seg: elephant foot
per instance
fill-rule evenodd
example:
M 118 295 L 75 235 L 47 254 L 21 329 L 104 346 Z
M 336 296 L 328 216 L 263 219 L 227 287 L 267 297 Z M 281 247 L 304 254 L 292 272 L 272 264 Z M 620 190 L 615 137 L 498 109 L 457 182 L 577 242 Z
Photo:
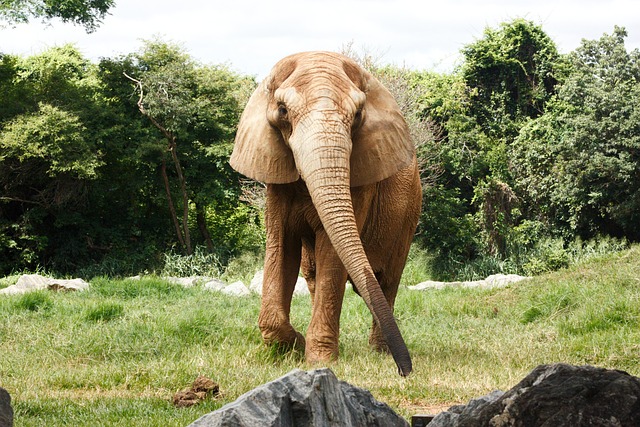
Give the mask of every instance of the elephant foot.
M 336 360 L 338 359 L 339 351 L 337 343 L 333 344 L 321 343 L 313 339 L 308 339 L 305 351 L 305 357 L 306 361 L 312 364 L 318 364 Z
M 275 331 L 269 330 L 263 330 L 262 333 L 263 341 L 268 345 L 276 345 L 284 351 L 295 350 L 304 353 L 306 345 L 304 336 L 290 326 L 285 331 L 279 330 Z
M 375 350 L 381 353 L 387 354 L 391 353 L 390 349 L 383 337 L 379 329 L 375 328 L 371 333 L 369 339 L 369 345 Z

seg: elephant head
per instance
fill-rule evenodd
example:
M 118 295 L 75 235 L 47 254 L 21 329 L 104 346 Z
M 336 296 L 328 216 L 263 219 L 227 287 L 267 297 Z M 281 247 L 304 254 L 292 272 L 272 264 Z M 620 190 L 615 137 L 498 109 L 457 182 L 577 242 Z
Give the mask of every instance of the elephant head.
M 350 188 L 376 183 L 393 175 L 413 162 L 415 154 L 407 126 L 397 104 L 388 90 L 369 73 L 345 56 L 327 52 L 306 52 L 287 57 L 276 64 L 271 73 L 260 85 L 250 99 L 241 118 L 230 163 L 234 169 L 251 178 L 270 184 L 286 184 L 302 179 L 305 183 L 323 226 L 351 279 L 371 311 L 402 375 L 408 375 L 412 368 L 409 353 L 363 249 L 354 215 Z

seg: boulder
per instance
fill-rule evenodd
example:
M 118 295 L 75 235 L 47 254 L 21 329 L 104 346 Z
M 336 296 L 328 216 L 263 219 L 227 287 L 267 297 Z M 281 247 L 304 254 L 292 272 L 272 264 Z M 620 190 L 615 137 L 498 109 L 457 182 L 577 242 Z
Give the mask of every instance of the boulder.
M 622 371 L 585 366 L 574 366 L 565 364 L 539 365 L 519 383 L 506 393 L 494 392 L 485 398 L 475 399 L 468 405 L 453 407 L 435 417 L 428 427 L 514 426 L 523 427 L 546 426 L 562 427 L 585 426 L 640 426 L 640 379 Z
M 11 406 L 11 398 L 8 392 L 4 388 L 0 387 L 0 427 L 13 427 L 13 410 Z
M 237 281 L 225 287 L 220 290 L 224 294 L 236 296 L 247 296 L 251 293 L 247 287 L 241 281 Z
M 6 288 L 0 290 L 0 294 L 21 294 L 33 291 L 48 289 L 58 291 L 56 290 L 73 291 L 81 291 L 88 288 L 89 284 L 80 278 L 72 279 L 56 279 L 35 274 L 21 275 L 15 284 Z
M 255 274 L 251 281 L 249 288 L 251 291 L 262 295 L 263 275 L 263 270 L 258 270 Z M 298 277 L 295 287 L 294 291 L 294 295 L 308 295 L 310 294 L 306 280 L 302 277 Z
M 397 426 L 408 427 L 408 423 L 389 408 L 386 404 L 376 401 L 368 391 L 338 380 L 331 370 L 325 368 L 309 371 L 293 370 L 288 374 L 272 382 L 263 385 L 239 397 L 236 401 L 200 418 L 188 427 L 247 427 L 251 426 L 278 427 L 294 426 L 299 427 L 331 426 L 336 427 L 390 427 Z

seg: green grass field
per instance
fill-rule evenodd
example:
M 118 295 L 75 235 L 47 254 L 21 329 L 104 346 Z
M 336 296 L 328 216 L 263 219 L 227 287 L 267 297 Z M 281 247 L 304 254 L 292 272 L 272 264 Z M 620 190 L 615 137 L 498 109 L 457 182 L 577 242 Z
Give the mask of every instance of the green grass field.
M 16 426 L 183 426 L 235 399 L 241 394 L 297 368 L 310 369 L 300 354 L 283 354 L 262 344 L 257 324 L 260 297 L 236 298 L 195 288 L 186 289 L 150 277 L 139 281 L 94 279 L 88 292 L 76 293 L 37 292 L 20 296 L 0 296 L 0 384 L 12 394 Z M 348 291 L 342 315 L 340 360 L 330 365 L 338 378 L 367 389 L 407 418 L 418 412 L 462 402 L 497 389 L 509 389 L 538 364 L 558 362 L 595 365 L 640 374 L 640 245 L 629 250 L 609 255 L 557 272 L 495 290 L 452 289 L 417 292 L 401 289 L 396 306 L 396 316 L 413 357 L 414 373 L 407 379 L 399 377 L 391 357 L 374 353 L 366 345 L 371 317 L 360 297 Z M 174 408 L 171 403 L 172 394 L 189 386 L 200 373 L 220 383 L 221 396 L 191 408 Z M 305 330 L 311 310 L 308 297 L 295 297 L 292 316 L 295 327 Z M 9 286 L 10 280 L 3 280 L 0 287 Z

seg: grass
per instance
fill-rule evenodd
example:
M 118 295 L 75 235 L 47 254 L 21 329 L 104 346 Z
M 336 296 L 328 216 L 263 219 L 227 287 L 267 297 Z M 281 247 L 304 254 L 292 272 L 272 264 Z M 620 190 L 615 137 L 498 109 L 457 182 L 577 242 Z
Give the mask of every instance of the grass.
M 257 326 L 260 297 L 236 298 L 195 288 L 185 289 L 158 279 L 115 280 L 93 279 L 90 290 L 80 293 L 37 293 L 25 295 L 0 296 L 0 384 L 12 394 L 16 427 L 50 425 L 81 426 L 183 426 L 233 400 L 245 392 L 297 368 L 310 369 L 299 353 L 283 354 L 262 344 Z M 407 379 L 399 378 L 391 358 L 368 350 L 367 341 L 371 318 L 359 296 L 347 291 L 342 316 L 340 360 L 329 365 L 340 379 L 367 389 L 407 418 L 432 407 L 464 402 L 495 389 L 509 389 L 538 364 L 558 362 L 593 365 L 624 370 L 640 376 L 640 245 L 629 250 L 607 255 L 573 267 L 496 290 L 451 289 L 417 292 L 401 289 L 396 304 L 396 316 L 413 357 L 414 373 Z M 174 392 L 188 387 L 200 373 L 219 382 L 222 396 L 191 408 L 176 409 L 169 403 Z M 291 320 L 299 330 L 306 330 L 310 312 L 309 297 L 294 298 Z

